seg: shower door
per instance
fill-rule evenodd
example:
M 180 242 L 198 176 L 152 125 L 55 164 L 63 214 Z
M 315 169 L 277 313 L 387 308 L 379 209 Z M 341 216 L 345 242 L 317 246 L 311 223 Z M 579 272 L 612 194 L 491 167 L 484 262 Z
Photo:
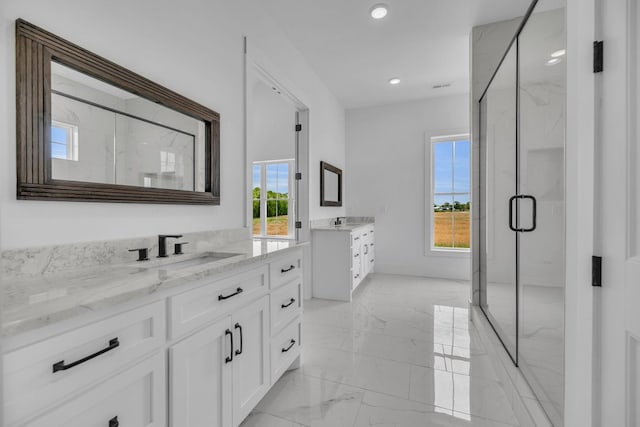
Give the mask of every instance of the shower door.
M 558 1 L 540 0 L 511 46 L 480 102 L 481 231 L 481 258 L 480 271 L 481 307 L 514 362 L 521 370 L 554 426 L 563 426 L 564 362 L 564 228 L 565 224 L 564 163 L 565 128 L 565 13 Z

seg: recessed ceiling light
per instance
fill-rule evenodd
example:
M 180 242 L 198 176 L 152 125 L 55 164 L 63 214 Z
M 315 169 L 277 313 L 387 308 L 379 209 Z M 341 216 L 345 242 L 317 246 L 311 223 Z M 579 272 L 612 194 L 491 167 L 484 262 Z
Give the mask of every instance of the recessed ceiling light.
M 394 85 L 395 85 L 399 84 L 401 80 L 399 78 L 395 77 L 389 80 L 389 84 Z
M 388 6 L 384 4 L 375 4 L 370 10 L 370 14 L 372 18 L 377 19 L 381 19 L 385 17 L 388 13 Z
M 563 56 L 566 54 L 566 50 L 565 49 L 561 49 L 552 53 L 551 56 L 553 58 L 558 58 Z
M 548 60 L 546 64 L 546 65 L 550 66 L 555 65 L 561 61 L 561 59 L 559 58 L 553 58 L 549 60 Z

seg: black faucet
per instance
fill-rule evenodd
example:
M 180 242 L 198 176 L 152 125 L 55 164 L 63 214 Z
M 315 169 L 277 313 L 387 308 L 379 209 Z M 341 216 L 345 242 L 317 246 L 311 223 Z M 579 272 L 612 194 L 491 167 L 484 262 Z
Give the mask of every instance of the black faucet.
M 166 239 L 169 238 L 179 238 L 184 237 L 181 235 L 159 235 L 158 238 L 158 257 L 167 257 Z

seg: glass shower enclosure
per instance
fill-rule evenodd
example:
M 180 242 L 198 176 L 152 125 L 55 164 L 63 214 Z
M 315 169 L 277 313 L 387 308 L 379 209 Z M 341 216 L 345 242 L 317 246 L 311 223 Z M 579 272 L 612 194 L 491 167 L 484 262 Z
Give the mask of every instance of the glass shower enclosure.
M 480 304 L 482 309 L 515 365 L 520 368 L 554 426 L 563 426 L 564 360 L 564 251 L 565 201 L 564 187 L 565 113 L 565 10 L 563 2 L 542 0 L 537 3 L 514 39 L 480 101 L 480 202 L 481 206 L 480 239 Z

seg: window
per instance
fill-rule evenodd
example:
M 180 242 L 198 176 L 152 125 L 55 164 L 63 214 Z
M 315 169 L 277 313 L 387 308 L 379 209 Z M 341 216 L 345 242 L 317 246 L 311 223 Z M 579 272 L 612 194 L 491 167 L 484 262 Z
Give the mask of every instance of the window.
M 78 127 L 73 125 L 55 121 L 52 121 L 51 132 L 51 157 L 57 159 L 78 161 Z
M 471 146 L 468 135 L 456 135 L 445 137 L 437 137 L 431 138 L 431 205 L 433 210 L 431 217 L 431 248 L 437 250 L 469 251 L 470 245 L 470 165 Z
M 295 162 L 290 159 L 286 160 L 253 162 L 253 235 L 258 236 L 275 236 L 292 238 L 294 233 L 294 223 L 295 219 L 294 208 L 294 200 L 291 190 L 294 182 Z

